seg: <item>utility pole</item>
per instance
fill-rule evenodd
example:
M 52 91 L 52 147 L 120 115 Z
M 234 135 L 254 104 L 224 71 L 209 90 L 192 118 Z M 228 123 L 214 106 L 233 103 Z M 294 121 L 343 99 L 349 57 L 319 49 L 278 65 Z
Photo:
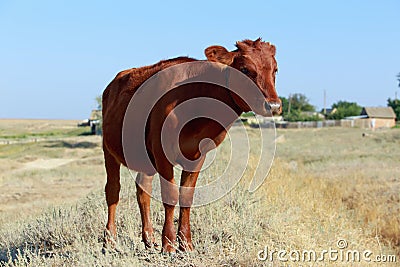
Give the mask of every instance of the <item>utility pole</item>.
M 326 114 L 326 90 L 324 90 L 324 112 L 323 110 L 325 116 Z
M 398 86 L 400 89 L 400 74 L 399 72 L 396 76 L 399 83 Z M 395 91 L 395 103 L 397 106 L 397 91 Z
M 291 94 L 289 94 L 288 107 L 288 114 L 290 114 L 291 104 Z

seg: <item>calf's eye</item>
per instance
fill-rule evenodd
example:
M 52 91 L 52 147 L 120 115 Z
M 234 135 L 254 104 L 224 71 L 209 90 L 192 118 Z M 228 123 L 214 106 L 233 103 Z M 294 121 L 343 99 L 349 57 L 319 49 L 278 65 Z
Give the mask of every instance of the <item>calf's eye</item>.
M 241 67 L 240 70 L 241 72 L 247 75 L 249 72 L 249 70 L 245 67 Z

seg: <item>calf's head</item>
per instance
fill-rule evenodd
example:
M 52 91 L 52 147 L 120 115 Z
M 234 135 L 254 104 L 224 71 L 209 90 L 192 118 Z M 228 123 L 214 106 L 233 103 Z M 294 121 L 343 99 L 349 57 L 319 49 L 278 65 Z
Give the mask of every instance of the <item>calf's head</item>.
M 273 114 L 280 114 L 282 110 L 281 100 L 278 97 L 275 86 L 275 77 L 278 69 L 276 60 L 275 59 L 275 46 L 258 38 L 256 41 L 248 40 L 238 41 L 236 44 L 237 49 L 233 51 L 229 51 L 225 48 L 221 46 L 211 46 L 205 49 L 205 54 L 208 60 L 214 62 L 218 62 L 227 65 L 240 71 L 248 77 L 255 83 L 262 93 L 265 99 L 265 105 L 269 107 Z M 234 96 L 235 101 L 244 111 L 248 111 L 250 108 L 238 96 Z

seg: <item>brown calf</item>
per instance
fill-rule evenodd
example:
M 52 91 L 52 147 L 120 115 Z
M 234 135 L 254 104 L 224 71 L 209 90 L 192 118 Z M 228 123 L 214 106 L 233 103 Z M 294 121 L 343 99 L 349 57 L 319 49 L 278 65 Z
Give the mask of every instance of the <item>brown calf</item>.
M 175 184 L 173 172 L 173 164 L 179 164 L 179 158 L 174 162 L 168 159 L 163 150 L 161 139 L 161 134 L 163 123 L 174 108 L 188 100 L 203 97 L 212 98 L 224 103 L 232 109 L 236 115 L 232 122 L 243 112 L 250 110 L 249 106 L 236 94 L 223 87 L 208 83 L 195 83 L 180 86 L 179 90 L 173 90 L 159 100 L 148 115 L 145 133 L 146 152 L 152 163 L 151 167 L 138 164 L 134 165 L 134 170 L 138 171 L 137 180 L 137 198 L 141 216 L 143 241 L 146 247 L 150 247 L 156 244 L 150 214 L 150 195 L 153 175 L 157 172 L 169 183 L 161 182 L 161 192 L 165 210 L 165 220 L 162 233 L 162 250 L 166 252 L 173 252 L 176 235 L 173 219 L 175 205 L 179 202 L 180 208 L 178 232 L 180 249 L 188 251 L 193 250 L 190 226 L 190 208 L 193 199 L 194 189 L 204 157 L 200 148 L 202 140 L 212 140 L 215 145 L 211 149 L 219 145 L 225 137 L 228 128 L 211 119 L 202 117 L 194 119 L 186 123 L 179 133 L 179 143 L 177 148 L 185 158 L 198 162 L 196 168 L 191 171 L 182 171 L 180 186 L 187 190 L 178 190 Z M 130 167 L 124 155 L 123 140 L 123 132 L 124 117 L 131 99 L 140 86 L 153 75 L 169 67 L 179 64 L 198 61 L 187 57 L 180 57 L 174 59 L 164 60 L 154 65 L 126 70 L 119 73 L 103 92 L 103 146 L 107 176 L 107 183 L 105 189 L 108 212 L 108 220 L 106 226 L 109 236 L 104 240 L 108 242 L 116 237 L 115 214 L 119 199 L 120 183 L 120 164 Z M 275 90 L 275 76 L 277 69 L 277 64 L 275 58 L 275 46 L 258 39 L 254 41 L 246 40 L 236 43 L 237 49 L 230 52 L 220 46 L 211 46 L 204 51 L 208 61 L 221 63 L 241 71 L 255 83 L 263 95 L 263 99 L 269 106 L 274 113 L 281 113 L 281 102 Z M 173 120 L 180 121 L 179 116 L 175 116 Z

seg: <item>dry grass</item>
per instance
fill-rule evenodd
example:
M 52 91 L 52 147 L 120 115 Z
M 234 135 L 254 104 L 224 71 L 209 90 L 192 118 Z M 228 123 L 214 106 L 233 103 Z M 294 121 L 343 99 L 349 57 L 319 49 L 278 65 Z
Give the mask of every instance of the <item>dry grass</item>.
M 388 242 L 392 245 L 397 246 L 397 253 L 400 254 L 400 170 L 399 166 L 400 150 L 400 133 L 399 129 L 383 130 L 373 132 L 360 129 L 327 129 L 303 131 L 288 131 L 283 133 L 288 139 L 297 144 L 295 149 L 282 144 L 280 152 L 278 149 L 278 156 L 288 159 L 291 164 L 300 164 L 306 172 L 316 177 L 329 180 L 330 186 L 341 192 L 338 196 L 348 209 L 355 214 L 357 219 L 362 220 L 364 224 L 374 230 L 373 234 L 383 239 L 383 242 Z M 292 153 L 297 151 L 299 156 L 295 160 Z M 300 140 L 310 140 L 306 142 Z
M 118 213 L 119 243 L 123 253 L 101 255 L 102 235 L 107 212 L 102 188 L 104 184 L 104 171 L 101 167 L 102 162 L 96 160 L 84 165 L 85 158 L 99 151 L 98 147 L 74 153 L 70 147 L 56 152 L 58 157 L 72 158 L 71 152 L 79 159 L 63 167 L 38 171 L 38 176 L 55 177 L 65 175 L 70 179 L 79 174 L 78 169 L 93 168 L 92 176 L 99 180 L 99 184 L 93 187 L 93 192 L 73 205 L 49 206 L 47 211 L 33 218 L 5 223 L 0 224 L 0 265 L 23 266 L 221 266 L 282 266 L 282 262 L 259 261 L 256 254 L 266 246 L 270 249 L 291 251 L 296 250 L 310 250 L 337 249 L 337 239 L 345 239 L 352 250 L 371 250 L 373 254 L 396 255 L 399 262 L 399 171 L 398 166 L 400 134 L 398 129 L 379 132 L 368 132 L 368 136 L 361 138 L 362 131 L 357 129 L 324 129 L 284 130 L 278 132 L 277 156 L 270 174 L 264 184 L 254 195 L 246 191 L 252 170 L 246 172 L 243 181 L 230 193 L 218 201 L 192 210 L 192 227 L 195 252 L 187 254 L 181 252 L 172 257 L 163 255 L 156 251 L 146 251 L 140 241 L 140 218 L 135 198 L 134 182 L 127 170 L 122 170 L 122 183 L 121 202 Z M 152 201 L 152 213 L 157 239 L 160 240 L 163 220 L 163 209 L 160 203 Z M 24 154 L 16 148 L 2 155 L 18 162 Z M 325 260 L 322 265 L 346 265 L 346 263 Z M 310 263 L 288 261 L 291 266 L 306 265 Z M 35 157 L 39 157 L 44 150 L 37 147 Z M 355 262 L 352 266 L 364 266 L 365 262 Z M 211 175 L 214 170 L 207 170 L 204 175 Z M 23 172 L 17 179 L 23 179 Z M 383 266 L 397 266 L 392 263 Z M 19 162 L 14 168 L 21 167 Z

